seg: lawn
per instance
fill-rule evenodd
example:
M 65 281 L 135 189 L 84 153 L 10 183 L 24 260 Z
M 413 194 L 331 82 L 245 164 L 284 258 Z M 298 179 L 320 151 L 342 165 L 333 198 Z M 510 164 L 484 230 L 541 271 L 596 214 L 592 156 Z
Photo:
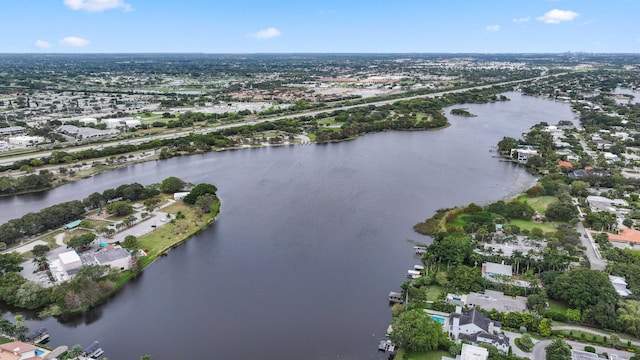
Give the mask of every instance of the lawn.
M 531 231 L 534 228 L 539 228 L 545 232 L 556 232 L 556 227 L 548 222 L 541 223 L 541 224 L 528 220 L 513 219 L 515 220 L 510 220 L 510 224 L 518 226 L 522 230 L 527 230 Z
M 50 232 L 37 238 L 37 240 L 42 240 L 48 243 L 48 246 L 52 249 L 56 248 L 58 246 L 55 241 L 55 236 L 59 234 L 65 232 L 62 230 L 56 230 L 51 232 Z
M 416 120 L 418 123 L 423 121 L 428 122 L 432 121 L 433 119 L 432 115 L 423 113 L 420 113 L 416 114 Z
M 440 295 L 441 294 L 443 293 L 443 289 L 439 286 L 431 285 L 429 287 L 428 285 L 427 296 L 427 300 L 430 301 L 436 301 Z
M 406 353 L 401 348 L 396 355 L 395 360 L 441 360 L 442 356 L 446 356 L 451 357 L 450 353 L 443 351 L 432 351 L 428 352 L 416 353 L 410 352 Z
M 85 227 L 96 230 L 109 225 L 113 223 L 112 222 L 103 220 L 91 219 L 83 219 L 82 222 L 82 226 Z
M 557 198 L 552 196 L 545 196 L 531 197 L 527 195 L 522 195 L 516 199 L 521 202 L 525 202 L 529 205 L 536 211 L 537 211 L 541 214 L 543 214 L 550 203 L 557 201 Z
M 173 204 L 163 209 L 163 211 L 175 215 L 179 210 L 185 215 L 184 219 L 168 222 L 149 233 L 138 238 L 138 242 L 141 249 L 148 251 L 148 256 L 142 259 L 145 265 L 149 263 L 162 253 L 186 240 L 200 230 L 202 226 L 212 220 L 217 212 L 217 207 L 214 207 L 214 213 L 200 215 L 199 211 L 187 205 L 181 201 Z
M 549 304 L 549 307 L 551 311 L 558 312 L 564 314 L 569 309 L 569 305 L 562 301 L 551 299 L 548 300 Z

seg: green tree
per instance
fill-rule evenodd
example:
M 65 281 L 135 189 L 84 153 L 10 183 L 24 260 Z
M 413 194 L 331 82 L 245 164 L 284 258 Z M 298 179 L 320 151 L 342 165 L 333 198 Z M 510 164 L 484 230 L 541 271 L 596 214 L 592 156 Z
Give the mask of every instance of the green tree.
M 132 235 L 127 235 L 122 243 L 123 247 L 130 250 L 135 250 L 139 248 L 138 240 L 137 237 L 136 237 Z
M 617 311 L 618 316 L 618 320 L 622 328 L 627 332 L 637 337 L 640 336 L 640 301 L 636 300 L 624 300 L 619 303 L 619 307 Z
M 397 345 L 410 351 L 428 351 L 437 349 L 439 345 L 447 343 L 446 335 L 442 329 L 442 325 L 434 320 L 425 312 L 421 309 L 406 311 L 392 319 L 392 326 L 393 330 L 389 336 L 392 341 Z
M 78 344 L 74 345 L 66 352 L 66 359 L 74 359 L 78 357 L 83 354 L 84 350 L 82 346 Z
M 114 214 L 118 216 L 125 216 L 129 215 L 133 213 L 133 209 L 131 205 L 126 202 L 122 201 L 117 201 L 107 205 L 106 211 L 110 214 Z
M 164 193 L 170 194 L 181 191 L 183 190 L 185 186 L 185 182 L 179 178 L 175 177 L 170 177 L 163 180 L 160 186 L 160 190 Z
M 569 345 L 565 341 L 561 339 L 554 339 L 550 345 L 546 349 L 546 360 L 571 360 L 571 349 Z
M 577 217 L 578 213 L 576 207 L 572 203 L 556 201 L 548 205 L 547 209 L 545 211 L 545 216 L 548 220 L 555 221 L 569 221 Z
M 67 243 L 67 247 L 73 248 L 76 249 L 76 250 L 86 246 L 96 239 L 97 237 L 95 234 L 91 233 L 85 233 L 87 234 L 77 235 L 72 237 Z
M 214 205 L 217 200 L 216 196 L 212 194 L 203 194 L 205 195 L 198 196 L 194 205 L 197 209 L 203 213 L 210 213 L 213 205 Z
M 591 270 L 583 268 L 575 268 L 567 272 L 557 276 L 551 285 L 547 287 L 547 290 L 552 297 L 563 300 L 570 304 L 574 308 L 582 310 L 591 308 L 600 302 L 615 304 L 619 297 L 615 289 L 609 280 L 608 276 L 601 271 Z
M 527 297 L 527 308 L 530 310 L 537 312 L 538 314 L 542 314 L 546 307 L 546 299 L 542 296 L 538 294 L 532 294 Z
M 580 309 L 567 309 L 566 313 L 567 319 L 568 321 L 576 323 L 581 321 L 582 315 Z
M 427 249 L 427 253 L 429 254 L 440 263 L 453 265 L 462 264 L 467 260 L 473 251 L 474 246 L 470 235 L 466 234 L 457 233 L 455 234 L 450 234 L 439 240 L 436 239 Z
M 33 255 L 37 257 L 41 257 L 45 255 L 50 251 L 50 247 L 46 245 L 35 245 L 31 251 Z
M 187 204 L 191 205 L 195 204 L 198 197 L 207 194 L 211 194 L 215 195 L 217 191 L 217 188 L 211 184 L 202 183 L 195 186 L 183 200 Z
M 547 318 L 543 318 L 539 323 L 538 328 L 538 333 L 542 336 L 543 336 L 547 337 L 551 335 L 551 320 Z

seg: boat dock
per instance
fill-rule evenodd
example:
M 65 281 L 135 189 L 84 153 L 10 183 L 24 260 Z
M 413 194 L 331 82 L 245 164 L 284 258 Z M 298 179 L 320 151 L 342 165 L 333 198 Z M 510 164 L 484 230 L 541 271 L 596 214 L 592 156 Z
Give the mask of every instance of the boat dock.
M 46 328 L 43 328 L 36 330 L 29 333 L 25 336 L 26 341 L 33 344 L 40 344 L 44 343 L 48 341 L 50 336 L 49 335 Z
M 83 353 L 82 356 L 88 357 L 96 359 L 101 356 L 104 352 L 100 346 L 100 344 L 98 341 L 94 341 L 94 342 L 85 348 Z
M 381 340 L 379 344 L 378 349 L 379 351 L 390 352 L 394 352 L 395 350 L 395 345 L 390 341 L 392 340 Z
M 389 293 L 389 303 L 391 303 L 395 304 L 400 303 L 400 304 L 404 303 L 404 299 L 401 293 L 393 292 L 393 291 Z

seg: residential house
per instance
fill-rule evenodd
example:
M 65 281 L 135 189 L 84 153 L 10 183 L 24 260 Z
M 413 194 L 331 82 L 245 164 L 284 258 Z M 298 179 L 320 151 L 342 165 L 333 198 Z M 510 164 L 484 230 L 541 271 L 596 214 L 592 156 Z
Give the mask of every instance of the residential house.
M 521 163 L 527 162 L 530 157 L 536 156 L 538 155 L 538 151 L 534 149 L 530 148 L 517 148 L 515 149 L 511 149 L 510 154 L 511 158 L 516 158 L 518 162 L 523 162 Z
M 0 360 L 32 360 L 45 359 L 45 355 L 50 352 L 49 351 L 27 343 L 18 341 L 13 341 L 0 345 Z
M 609 275 L 609 279 L 618 294 L 622 297 L 627 297 L 631 295 L 632 293 L 627 287 L 627 285 L 625 277 L 622 277 Z
M 499 334 L 501 324 L 490 319 L 486 315 L 475 309 L 470 310 L 465 312 L 461 312 L 461 308 L 457 306 L 456 313 L 451 314 L 451 324 L 449 332 L 449 336 L 456 341 L 466 340 L 474 344 L 486 343 L 491 345 L 506 353 L 509 347 L 509 338 L 503 334 Z
M 461 354 L 456 356 L 455 360 L 487 360 L 489 355 L 488 349 L 481 347 L 468 344 L 463 344 Z M 454 359 L 443 355 L 442 360 L 454 360 Z
M 486 278 L 494 277 L 499 276 L 512 277 L 513 273 L 511 265 L 499 264 L 497 263 L 487 262 L 482 264 L 482 276 Z

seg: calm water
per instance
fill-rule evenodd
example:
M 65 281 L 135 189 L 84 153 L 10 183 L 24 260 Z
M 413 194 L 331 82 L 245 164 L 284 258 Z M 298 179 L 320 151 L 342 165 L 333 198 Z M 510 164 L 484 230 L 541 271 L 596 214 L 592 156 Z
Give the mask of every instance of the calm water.
M 535 181 L 519 167 L 493 157 L 491 149 L 504 135 L 517 137 L 535 123 L 573 120 L 574 116 L 565 104 L 509 93 L 512 102 L 466 106 L 477 118 L 451 117 L 452 127 L 436 132 L 393 132 L 368 135 L 358 140 L 336 144 L 253 149 L 205 154 L 137 165 L 66 185 L 43 194 L 0 199 L 2 221 L 59 202 L 80 199 L 93 192 L 131 182 L 152 183 L 174 175 L 194 183 L 209 182 L 216 184 L 224 204 L 218 222 L 146 269 L 143 274 L 103 306 L 81 318 L 63 324 L 54 319 L 27 321 L 29 327 L 46 326 L 52 335 L 51 345 L 101 342 L 109 359 L 136 359 L 147 352 L 157 359 L 294 359 L 373 359 L 386 358 L 375 350 L 390 321 L 387 292 L 398 290 L 408 269 L 418 262 L 407 239 L 428 242 L 428 238 L 413 233 L 412 225 L 432 215 L 436 209 L 475 202 L 484 203 L 518 193 Z M 6 318 L 15 315 L 5 309 Z

